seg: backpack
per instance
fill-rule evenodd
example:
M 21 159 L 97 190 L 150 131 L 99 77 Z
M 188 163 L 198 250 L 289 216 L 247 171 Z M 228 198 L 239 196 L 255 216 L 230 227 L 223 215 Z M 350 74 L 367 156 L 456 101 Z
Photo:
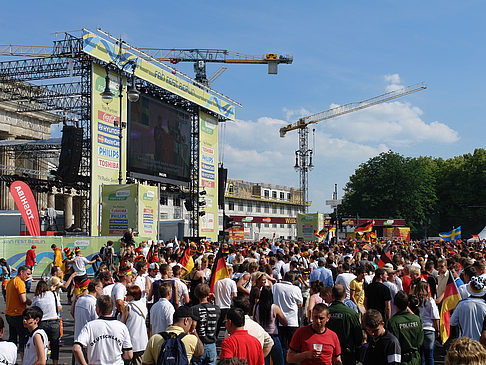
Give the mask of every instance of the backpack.
M 157 361 L 157 365 L 188 365 L 189 363 L 185 347 L 181 340 L 187 334 L 183 333 L 176 335 L 175 333 L 161 332 L 160 335 L 164 338 L 164 342 L 161 347 L 158 357 Z
M 105 259 L 105 248 L 107 247 L 103 246 L 102 246 L 99 253 L 100 258 L 104 261 Z

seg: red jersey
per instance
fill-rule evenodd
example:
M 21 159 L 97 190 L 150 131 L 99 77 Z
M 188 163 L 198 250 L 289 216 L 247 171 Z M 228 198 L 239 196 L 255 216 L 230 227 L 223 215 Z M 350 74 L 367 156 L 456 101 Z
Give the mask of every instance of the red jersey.
M 263 351 L 261 343 L 254 337 L 248 334 L 248 331 L 244 330 L 238 330 L 223 340 L 221 344 L 221 350 L 220 359 L 237 357 L 239 359 L 243 359 L 247 361 L 249 365 L 263 365 L 264 363 Z
M 36 262 L 36 254 L 34 249 L 30 249 L 26 252 L 25 265 L 28 265 L 32 267 L 35 266 Z
M 314 364 L 333 365 L 333 359 L 341 355 L 341 350 L 339 340 L 335 332 L 327 328 L 323 333 L 319 333 L 314 330 L 310 324 L 309 326 L 302 327 L 297 330 L 294 335 L 289 346 L 295 353 L 300 353 L 313 350 L 313 344 L 322 344 L 321 357 L 314 359 L 307 359 L 299 363 L 302 365 L 310 365 Z

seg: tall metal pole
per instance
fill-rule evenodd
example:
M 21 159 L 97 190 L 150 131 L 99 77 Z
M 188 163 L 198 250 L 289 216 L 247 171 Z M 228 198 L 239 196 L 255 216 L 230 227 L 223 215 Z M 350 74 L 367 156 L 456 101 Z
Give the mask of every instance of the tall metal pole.
M 119 176 L 118 181 L 120 186 L 123 182 L 123 179 L 122 174 L 123 176 L 122 165 L 122 140 L 123 136 L 122 109 L 123 104 L 122 102 L 123 82 L 123 78 L 121 70 L 119 70 L 119 106 L 120 110 L 119 123 Z

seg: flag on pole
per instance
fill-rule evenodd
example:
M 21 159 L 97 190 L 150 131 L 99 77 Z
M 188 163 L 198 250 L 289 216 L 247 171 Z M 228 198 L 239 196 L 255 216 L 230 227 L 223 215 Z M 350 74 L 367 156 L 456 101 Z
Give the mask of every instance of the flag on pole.
M 461 226 L 458 227 L 448 232 L 445 232 L 439 233 L 440 241 L 452 242 L 453 241 L 456 239 L 460 239 L 461 237 Z
M 182 275 L 182 279 L 183 278 L 190 272 L 191 272 L 194 266 L 194 262 L 191 254 L 191 250 L 190 247 L 187 247 L 179 261 L 179 264 L 184 267 L 187 271 L 186 273 Z
M 445 290 L 440 313 L 440 323 L 439 330 L 441 338 L 443 344 L 447 341 L 450 335 L 450 310 L 453 310 L 457 305 L 461 299 L 460 295 L 451 272 L 449 270 L 449 275 Z
M 325 240 L 325 244 L 328 245 L 329 245 L 330 241 L 334 236 L 335 238 L 335 234 L 336 228 L 334 227 L 330 227 L 327 232 L 327 234 Z
M 366 222 L 355 227 L 354 232 L 362 234 L 363 233 L 367 233 L 372 231 L 374 223 L 374 220 L 370 220 Z
M 226 261 L 223 255 L 221 245 L 220 247 L 217 254 L 211 271 L 210 284 L 210 293 L 213 293 L 215 284 L 218 280 L 229 277 L 229 273 L 226 265 Z

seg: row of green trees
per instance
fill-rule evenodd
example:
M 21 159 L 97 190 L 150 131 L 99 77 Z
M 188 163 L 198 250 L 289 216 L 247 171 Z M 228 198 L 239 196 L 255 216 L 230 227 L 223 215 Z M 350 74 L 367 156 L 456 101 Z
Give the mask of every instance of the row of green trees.
M 372 158 L 359 166 L 346 185 L 342 204 L 339 208 L 343 216 L 382 218 L 403 218 L 411 229 L 412 238 L 422 238 L 426 236 L 437 236 L 439 232 L 450 231 L 453 227 L 462 226 L 462 237 L 467 239 L 481 231 L 486 224 L 486 149 L 476 149 L 473 154 L 467 154 L 448 159 L 425 157 L 412 158 L 390 151 Z

